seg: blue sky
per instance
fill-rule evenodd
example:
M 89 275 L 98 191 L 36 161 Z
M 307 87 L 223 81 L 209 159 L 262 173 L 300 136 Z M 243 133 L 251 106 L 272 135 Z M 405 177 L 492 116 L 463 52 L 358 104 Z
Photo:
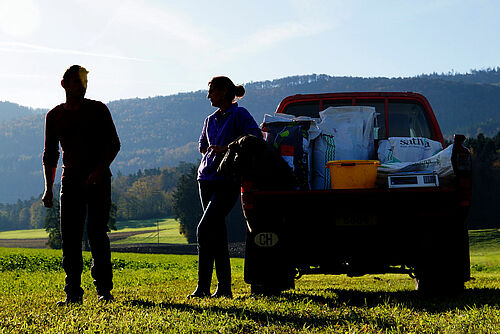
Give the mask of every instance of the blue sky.
M 454 71 L 464 73 L 474 69 L 500 66 L 499 20 L 500 0 L 423 0 L 415 1 L 395 0 L 363 1 L 359 0 L 291 1 L 280 0 L 228 1 L 196 1 L 60 0 L 0 0 L 0 100 L 33 107 L 51 108 L 64 100 L 64 93 L 59 83 L 63 72 L 71 64 L 81 64 L 90 70 L 87 97 L 106 102 L 117 99 L 163 95 L 206 89 L 207 82 L 213 75 L 227 75 L 237 83 L 267 80 L 298 74 L 325 74 L 338 76 L 385 77 L 405 77 L 425 73 Z

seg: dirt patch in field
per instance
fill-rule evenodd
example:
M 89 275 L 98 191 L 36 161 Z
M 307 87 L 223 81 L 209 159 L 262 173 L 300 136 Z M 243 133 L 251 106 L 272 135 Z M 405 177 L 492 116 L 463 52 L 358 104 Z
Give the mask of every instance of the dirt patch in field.
M 161 243 L 159 244 L 136 244 L 116 245 L 112 245 L 112 251 L 117 252 L 149 253 L 156 254 L 177 254 L 184 255 L 189 254 L 193 255 L 197 254 L 197 244 L 171 244 Z M 229 243 L 229 249 L 230 257 L 244 258 L 245 249 L 245 245 L 244 241 L 239 243 Z
M 21 248 L 49 248 L 46 244 L 48 240 L 48 238 L 38 238 L 34 239 L 0 239 L 0 247 Z
M 197 250 L 196 245 L 190 244 L 170 244 L 162 243 L 158 244 L 142 243 L 138 243 L 134 244 L 129 244 L 111 245 L 111 250 L 114 252 L 149 253 L 150 254 L 179 254 L 183 255 L 188 254 L 197 254 Z

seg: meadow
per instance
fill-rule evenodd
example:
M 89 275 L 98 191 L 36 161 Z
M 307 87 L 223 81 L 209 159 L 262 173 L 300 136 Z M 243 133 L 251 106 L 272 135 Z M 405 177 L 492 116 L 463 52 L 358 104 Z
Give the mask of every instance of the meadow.
M 112 234 L 132 232 L 137 233 L 132 236 L 114 241 L 113 244 L 145 243 L 159 243 L 187 244 L 187 241 L 185 237 L 179 234 L 179 222 L 172 218 L 164 218 L 162 219 L 155 219 L 135 221 L 120 221 L 116 223 L 117 231 L 113 231 Z
M 118 221 L 116 223 L 117 230 L 111 231 L 109 235 L 112 243 L 118 245 L 137 243 L 160 243 L 187 244 L 186 238 L 179 234 L 179 222 L 172 218 L 160 218 L 158 219 Z M 29 229 L 25 230 L 4 231 L 0 232 L 0 240 L 9 240 L 11 241 L 18 240 L 19 247 L 23 247 L 24 243 L 32 239 L 36 239 L 49 238 L 45 229 Z M 40 245 L 45 245 L 41 241 Z
M 115 302 L 108 304 L 98 304 L 90 273 L 90 255 L 85 253 L 83 285 L 86 292 L 83 305 L 67 307 L 56 307 L 55 302 L 64 298 L 63 288 L 64 274 L 60 267 L 61 251 L 6 248 L 0 248 L 0 332 L 13 333 L 57 333 L 76 332 L 109 333 L 187 332 L 240 333 L 434 333 L 500 333 L 500 263 L 498 230 L 471 231 L 471 259 L 473 281 L 467 282 L 465 294 L 454 297 L 424 298 L 414 291 L 414 281 L 406 275 L 369 275 L 358 277 L 315 275 L 305 276 L 296 281 L 296 288 L 273 297 L 255 296 L 250 294 L 250 288 L 243 280 L 244 259 L 232 259 L 234 299 L 185 299 L 195 287 L 197 258 L 191 255 L 166 255 L 113 253 Z

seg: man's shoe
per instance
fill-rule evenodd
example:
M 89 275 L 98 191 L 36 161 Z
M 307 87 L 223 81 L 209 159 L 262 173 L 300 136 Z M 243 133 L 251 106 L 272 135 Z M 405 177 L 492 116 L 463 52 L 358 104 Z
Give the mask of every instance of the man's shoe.
M 98 295 L 98 302 L 101 303 L 108 303 L 114 301 L 114 296 L 110 293 L 109 293 L 102 295 Z
M 55 304 L 58 306 L 64 306 L 82 304 L 83 302 L 83 297 L 73 297 L 67 296 L 64 301 L 59 301 Z

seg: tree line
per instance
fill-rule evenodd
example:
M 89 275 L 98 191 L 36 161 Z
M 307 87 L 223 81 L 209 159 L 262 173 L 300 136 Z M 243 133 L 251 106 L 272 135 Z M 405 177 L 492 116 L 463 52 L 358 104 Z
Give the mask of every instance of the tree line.
M 135 173 L 128 175 L 116 174 L 112 180 L 112 202 L 117 206 L 116 219 L 121 220 L 147 219 L 173 216 L 172 205 L 173 194 L 180 176 L 186 173 L 194 164 L 182 162 L 176 167 L 168 167 L 139 170 Z M 47 210 L 42 206 L 41 194 L 37 197 L 32 197 L 28 200 L 21 201 L 11 204 L 0 204 L 0 230 L 34 229 L 43 228 Z M 58 195 L 60 185 L 56 183 L 54 193 Z
M 0 231 L 7 230 L 27 229 L 36 228 L 42 228 L 46 212 L 45 208 L 41 205 L 41 196 L 39 197 L 32 197 L 28 200 L 19 200 L 15 203 L 11 204 L 6 204 L 0 203 Z
M 472 204 L 468 220 L 468 225 L 470 229 L 488 228 L 500 228 L 500 207 L 497 202 L 500 197 L 500 131 L 494 137 L 490 138 L 480 134 L 475 138 L 470 138 L 466 140 L 465 145 L 471 149 L 473 170 L 472 179 Z
M 127 176 L 119 174 L 112 180 L 112 202 L 116 204 L 117 208 L 116 216 L 118 220 L 148 219 L 152 218 L 172 216 L 172 197 L 176 187 L 178 179 L 190 168 L 191 164 L 182 162 L 176 167 L 169 167 L 140 170 L 133 174 Z

